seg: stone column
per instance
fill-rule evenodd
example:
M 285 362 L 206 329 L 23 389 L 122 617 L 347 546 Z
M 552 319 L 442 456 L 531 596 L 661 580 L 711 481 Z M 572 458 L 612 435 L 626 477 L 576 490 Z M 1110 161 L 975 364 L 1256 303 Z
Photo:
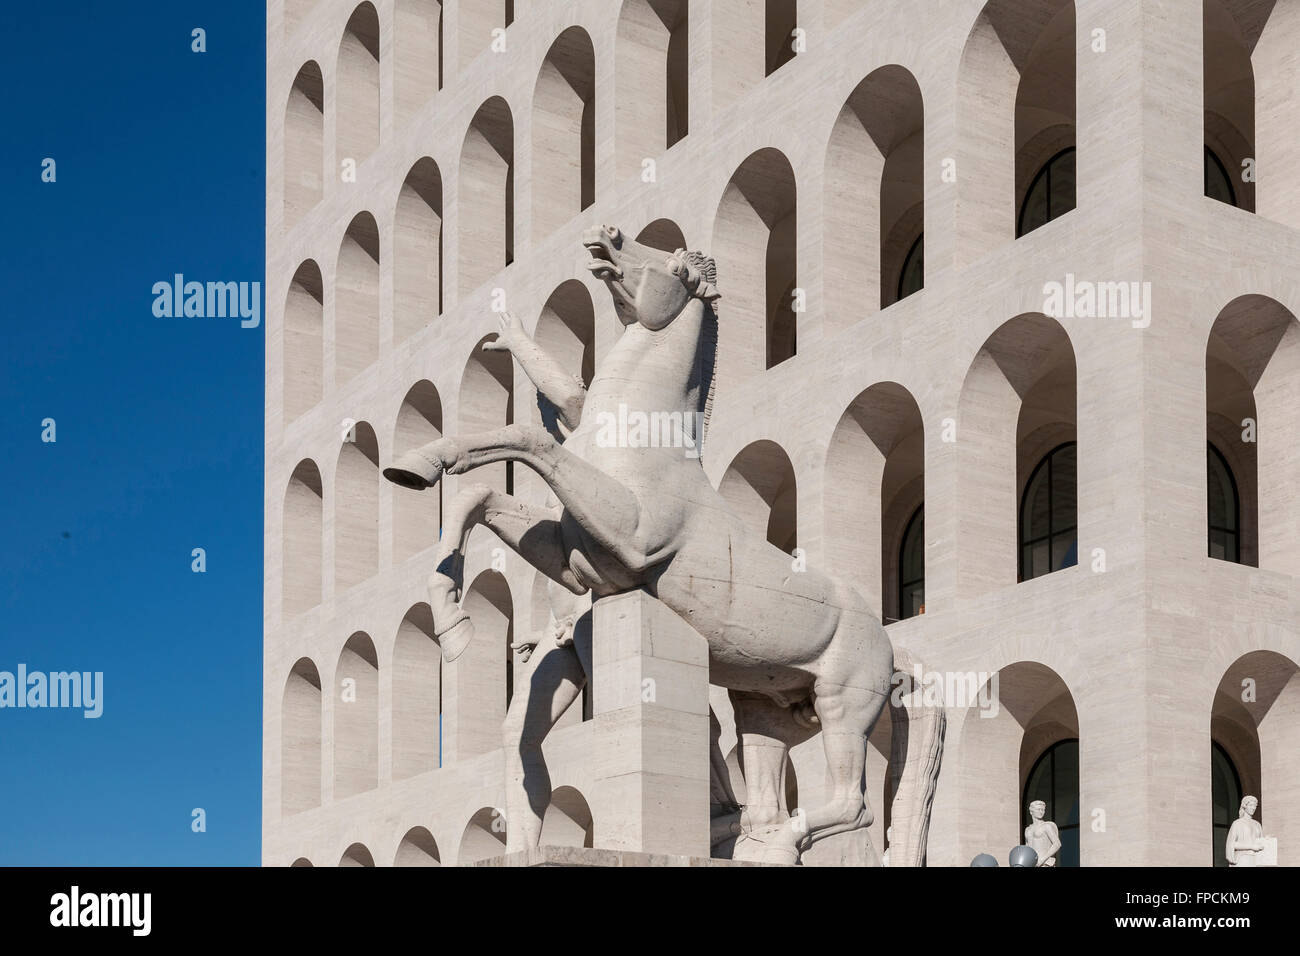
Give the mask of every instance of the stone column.
M 642 590 L 596 600 L 593 611 L 593 702 L 595 729 L 593 789 L 594 844 L 597 848 L 709 857 L 708 654 L 705 640 L 663 604 Z

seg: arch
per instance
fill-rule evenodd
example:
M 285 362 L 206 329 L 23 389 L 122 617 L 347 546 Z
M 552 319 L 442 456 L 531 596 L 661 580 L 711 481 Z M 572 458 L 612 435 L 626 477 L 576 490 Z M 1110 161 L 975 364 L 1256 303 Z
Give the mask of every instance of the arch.
M 1027 774 L 1021 798 L 1021 828 L 1031 825 L 1030 804 L 1041 800 L 1045 805 L 1044 819 L 1056 824 L 1061 845 L 1056 857 L 1058 867 L 1077 867 L 1079 863 L 1079 740 L 1067 738 L 1058 740 L 1041 753 Z
M 1237 769 L 1226 749 L 1217 741 L 1211 740 L 1211 789 L 1213 810 L 1211 831 L 1212 837 L 1213 867 L 1227 867 L 1226 850 L 1226 838 L 1232 822 L 1236 819 L 1242 799 L 1245 795 Z
M 581 281 L 572 279 L 561 283 L 548 298 L 539 317 L 533 338 L 548 354 L 556 359 L 562 368 L 580 378 L 585 386 L 589 386 L 594 376 L 595 354 L 595 310 L 589 291 Z M 537 401 L 541 422 L 551 429 L 556 429 L 556 411 L 539 393 Z
M 924 526 L 924 507 L 922 503 L 915 511 L 905 527 L 899 548 L 898 567 L 898 618 L 903 619 L 925 613 Z
M 340 246 L 335 279 L 335 386 L 343 385 L 376 361 L 379 354 L 380 326 L 380 243 L 377 223 L 369 212 L 360 212 L 351 220 Z
M 920 88 L 912 74 L 902 66 L 890 65 L 877 68 L 857 85 L 840 111 L 830 137 L 825 162 L 823 255 L 828 319 L 838 329 L 898 300 L 904 264 L 924 227 L 924 109 Z
M 283 211 L 284 229 L 292 228 L 323 197 L 324 137 L 324 87 L 321 69 L 315 61 L 308 61 L 300 69 L 293 82 L 286 106 L 284 126 L 284 158 Z
M 761 5 L 749 0 L 712 0 L 712 35 L 719 39 L 710 51 L 713 63 L 713 95 L 715 112 L 724 108 L 796 56 L 792 34 L 797 25 L 797 0 L 765 0 Z
M 1223 454 L 1212 442 L 1207 442 L 1208 538 L 1208 553 L 1210 557 L 1237 563 L 1240 559 L 1240 499 L 1237 483 L 1231 468 Z
M 561 786 L 553 790 L 550 803 L 544 813 L 540 839 L 541 845 L 548 846 L 593 847 L 594 830 L 593 817 L 587 801 L 580 791 L 570 786 Z
M 1038 171 L 1030 182 L 1021 201 L 1017 218 L 1017 237 L 1026 234 L 1071 210 L 1075 207 L 1076 159 L 1076 147 L 1070 146 L 1054 154 Z
M 309 258 L 298 267 L 291 282 L 286 301 L 284 316 L 283 375 L 284 422 L 292 421 L 320 402 L 323 392 L 323 299 L 323 283 L 319 266 Z
M 441 763 L 441 649 L 434 632 L 431 611 L 427 603 L 418 603 L 409 609 L 399 626 L 394 645 L 392 668 L 392 778 L 398 781 L 439 768 Z
M 514 243 L 514 132 L 511 110 L 501 97 L 492 97 L 479 107 L 469 127 L 460 153 L 459 174 L 459 288 L 462 295 L 469 293 L 513 261 Z
M 958 122 L 957 241 L 958 265 L 967 265 L 1016 236 L 1017 214 L 1032 179 L 1051 156 L 1075 144 L 1075 6 L 1072 0 L 989 0 L 980 11 L 963 47 L 958 74 L 957 113 Z
M 792 463 L 782 447 L 771 440 L 759 440 L 745 447 L 729 465 L 721 480 L 718 490 L 731 508 L 751 529 L 765 536 L 768 542 L 791 554 L 797 546 L 797 496 L 796 477 Z
M 378 147 L 380 138 L 380 30 L 378 14 L 374 6 L 367 0 L 355 8 L 347 24 L 339 47 L 336 80 L 336 162 L 353 159 L 358 166 Z
M 394 341 L 399 343 L 424 328 L 442 312 L 442 178 L 436 163 L 427 156 L 414 163 L 400 190 L 394 220 Z
M 497 571 L 487 570 L 478 574 L 465 592 L 462 607 L 474 623 L 475 638 L 457 661 L 457 699 L 467 703 L 472 710 L 460 709 L 457 759 L 492 751 L 500 746 L 500 730 L 513 689 L 513 653 L 509 646 L 514 640 L 514 603 L 507 579 Z
M 291 865 L 291 867 L 312 867 L 313 865 L 309 859 L 305 857 L 298 857 Z
M 353 843 L 344 851 L 339 863 L 339 867 L 374 867 L 375 863 L 372 855 L 368 848 L 360 843 Z
M 336 670 L 334 706 L 334 799 L 339 800 L 376 788 L 378 784 L 378 711 L 379 677 L 378 659 L 373 641 L 366 633 L 358 631 L 351 636 L 340 653 Z
M 898 558 L 907 522 L 924 500 L 924 429 L 920 410 L 911 394 L 899 384 L 888 382 L 875 384 L 861 392 L 841 415 L 827 448 L 825 491 L 826 558 L 828 566 L 846 569 L 883 622 L 900 619 Z
M 490 337 L 485 336 L 475 346 L 462 374 L 458 403 L 459 433 L 472 434 L 493 430 L 514 423 L 514 369 L 509 353 L 502 351 L 483 351 L 482 346 Z M 513 462 L 501 462 L 477 468 L 474 473 L 474 480 L 488 485 L 498 492 L 513 493 L 514 471 Z
M 506 822 L 504 814 L 500 809 L 485 807 L 477 811 L 468 822 L 462 835 L 457 856 L 458 865 L 465 866 L 505 853 Z
M 393 561 L 398 564 L 436 544 L 441 536 L 442 482 L 437 488 L 421 492 L 395 485 L 391 489 L 393 509 Z M 443 432 L 443 415 L 441 399 L 433 384 L 422 379 L 409 389 L 398 411 L 393 438 L 393 448 L 399 454 L 418 448 L 441 437 Z
M 372 577 L 378 570 L 378 507 L 380 480 L 378 443 L 373 429 L 367 422 L 356 422 L 340 449 L 336 470 L 334 495 L 335 589 L 340 593 Z
M 1255 76 L 1250 52 L 1263 24 L 1253 29 L 1251 38 L 1243 32 L 1243 25 L 1225 3 L 1215 0 L 1202 0 L 1203 47 L 1203 127 L 1206 158 L 1213 156 L 1225 170 L 1242 171 L 1242 161 L 1255 158 Z M 1255 207 L 1255 184 L 1237 174 L 1228 178 L 1233 188 L 1232 205 L 1253 212 Z
M 1300 486 L 1300 452 L 1293 437 L 1300 432 L 1300 325 L 1293 314 L 1274 299 L 1253 294 L 1236 297 L 1221 310 L 1211 328 L 1206 350 L 1207 439 L 1220 451 L 1236 480 L 1240 502 L 1239 563 L 1291 574 L 1300 573 L 1300 511 L 1292 502 L 1293 489 Z
M 396 0 L 394 10 L 394 107 L 397 126 L 405 125 L 435 93 L 442 88 L 442 48 L 443 8 L 441 0 Z
M 733 174 L 719 203 L 713 239 L 713 252 L 726 296 L 719 300 L 719 368 L 719 378 L 736 384 L 757 371 L 774 366 L 796 354 L 797 339 L 793 295 L 797 282 L 797 213 L 795 176 L 788 159 L 778 150 L 766 147 L 750 155 Z
M 637 234 L 635 241 L 643 245 L 671 253 L 687 247 L 686 239 L 680 227 L 672 220 L 664 218 L 654 220 L 648 224 Z
M 313 661 L 305 657 L 295 662 L 286 680 L 282 697 L 281 720 L 281 814 L 287 815 L 321 806 L 322 742 L 322 705 L 321 678 Z
M 1266 836 L 1276 836 L 1280 847 L 1294 847 L 1300 839 L 1300 782 L 1293 770 L 1294 756 L 1300 749 L 1300 667 L 1291 657 L 1269 650 L 1255 650 L 1242 655 L 1226 669 L 1216 689 L 1211 710 L 1210 738 L 1222 748 L 1238 772 L 1242 792 L 1259 798 L 1257 818 L 1264 825 Z M 1229 821 L 1237 818 L 1238 806 L 1231 806 Z M 1215 848 L 1216 860 L 1222 848 Z
M 988 337 L 968 369 L 959 398 L 958 415 L 962 434 L 956 451 L 963 480 L 958 484 L 957 581 L 959 597 L 973 597 L 1017 582 L 1019 561 L 1017 554 L 1019 506 L 1024 488 L 1044 455 L 1060 444 L 1076 440 L 1077 373 L 1073 348 L 1067 334 L 1057 321 L 1039 313 L 1026 313 L 1005 322 Z
M 657 157 L 688 134 L 689 116 L 688 0 L 624 0 L 619 15 L 616 39 L 615 72 L 615 129 L 617 174 L 620 180 L 639 176 L 645 159 Z M 655 77 L 663 77 L 663 83 L 654 82 Z
M 323 489 L 320 472 L 313 460 L 304 458 L 295 468 L 286 489 L 282 521 L 282 619 L 286 620 L 320 604 L 322 591 Z
M 957 773 L 963 798 L 958 809 L 959 859 L 969 860 L 979 853 L 1017 846 L 1025 842 L 1023 818 L 1026 788 L 1032 770 L 1043 755 L 1062 741 L 1079 741 L 1079 723 L 1074 698 L 1062 678 L 1049 667 L 1039 662 L 1021 661 L 1001 668 L 977 689 L 969 675 L 951 688 L 945 688 L 945 705 L 951 701 L 967 710 L 960 732 Z M 1064 819 L 1053 820 L 1060 828 L 1063 823 L 1077 822 L 1078 774 L 1074 778 L 1074 799 Z M 1067 831 L 1061 830 L 1062 845 L 1057 865 L 1067 865 L 1077 847 L 1066 847 Z
M 1042 458 L 1032 471 L 1022 493 L 1019 514 L 1019 580 L 1024 581 L 1078 564 L 1077 455 L 1075 442 L 1069 441 L 1059 445 Z
M 1231 177 L 1219 156 L 1207 144 L 1204 148 L 1204 193 L 1207 197 L 1216 199 L 1228 205 L 1237 206 L 1236 190 Z
M 440 854 L 435 839 L 426 827 L 417 826 L 410 829 L 403 837 L 398 846 L 393 865 L 397 867 L 432 867 L 441 865 Z
M 595 201 L 595 53 L 589 34 L 580 27 L 570 27 L 558 36 L 544 58 L 534 89 L 532 133 L 532 233 L 535 240 L 547 236 Z

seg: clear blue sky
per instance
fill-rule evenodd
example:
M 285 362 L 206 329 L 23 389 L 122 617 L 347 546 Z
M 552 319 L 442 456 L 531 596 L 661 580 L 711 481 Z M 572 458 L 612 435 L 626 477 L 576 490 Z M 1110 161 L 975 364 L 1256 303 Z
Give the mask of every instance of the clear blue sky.
M 154 318 L 151 287 L 179 272 L 191 279 L 264 282 L 264 4 L 259 0 L 60 0 L 0 5 L 0 87 L 7 92 L 0 116 L 0 170 L 4 211 L 0 233 L 0 414 L 4 473 L 0 501 L 0 669 L 103 671 L 104 716 L 85 720 L 80 711 L 0 709 L 0 864 L 141 865 L 258 864 L 260 855 L 262 505 L 264 328 L 242 329 L 238 318 Z M 205 28 L 207 53 L 191 53 L 191 29 Z M 191 550 L 205 548 L 207 573 L 191 571 Z M 191 810 L 206 810 L 206 833 L 191 832 Z M 56 159 L 57 182 L 40 181 L 44 158 Z M 42 443 L 42 419 L 55 419 L 57 442 Z

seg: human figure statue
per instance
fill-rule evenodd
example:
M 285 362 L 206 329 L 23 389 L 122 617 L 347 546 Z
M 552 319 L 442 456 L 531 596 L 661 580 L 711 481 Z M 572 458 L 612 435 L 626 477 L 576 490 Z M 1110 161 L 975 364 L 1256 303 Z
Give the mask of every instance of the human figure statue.
M 1265 848 L 1263 829 L 1261 824 L 1252 818 L 1259 807 L 1257 797 L 1247 795 L 1241 801 L 1238 818 L 1230 825 L 1225 844 L 1225 857 L 1230 867 L 1254 867 L 1258 865 L 1258 856 Z
M 1025 829 L 1025 844 L 1033 849 L 1037 855 L 1037 867 L 1051 867 L 1057 865 L 1055 855 L 1062 846 L 1057 825 L 1051 821 L 1044 819 L 1046 807 L 1045 801 L 1035 800 L 1028 805 L 1032 823 Z

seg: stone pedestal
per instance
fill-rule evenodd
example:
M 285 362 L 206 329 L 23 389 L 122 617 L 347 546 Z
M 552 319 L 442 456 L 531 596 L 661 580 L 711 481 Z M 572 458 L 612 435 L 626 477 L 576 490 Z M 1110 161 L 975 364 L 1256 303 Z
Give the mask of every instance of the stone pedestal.
M 597 600 L 593 609 L 593 681 L 595 730 L 593 804 L 595 846 L 602 849 L 708 858 L 709 854 L 708 657 L 705 640 L 667 608 L 642 590 Z

